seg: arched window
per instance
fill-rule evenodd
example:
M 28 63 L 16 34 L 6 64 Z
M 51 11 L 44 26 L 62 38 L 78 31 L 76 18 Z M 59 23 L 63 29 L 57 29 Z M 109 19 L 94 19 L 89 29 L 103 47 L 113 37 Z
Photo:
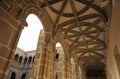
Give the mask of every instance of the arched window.
M 26 77 L 26 73 L 24 73 L 21 77 L 21 79 L 25 79 Z
M 20 56 L 19 61 L 20 65 L 22 62 L 23 58 L 24 57 Z
M 39 19 L 36 15 L 32 14 L 29 14 L 27 18 L 26 19 L 27 25 L 28 23 L 27 27 L 25 27 L 22 31 L 19 42 L 18 43 L 17 47 L 18 47 L 24 50 L 25 51 L 36 50 L 37 46 L 37 43 L 40 32 L 41 29 L 43 29 L 42 25 Z
M 19 55 L 17 53 L 14 57 L 14 61 L 17 62 L 19 57 Z
M 16 74 L 17 73 L 13 72 L 12 71 L 10 79 L 15 79 L 16 78 Z
M 28 64 L 30 64 L 32 61 L 32 57 L 30 56 L 28 60 Z
M 61 45 L 58 41 L 58 43 L 56 43 L 56 47 L 61 47 Z
M 25 57 L 24 62 L 24 64 L 26 64 L 28 59 L 26 58 L 28 57 Z
M 24 29 L 23 29 L 19 39 L 17 47 L 25 51 L 27 51 L 36 50 L 37 46 L 37 44 L 40 38 L 39 39 L 39 35 L 41 38 L 41 34 L 44 35 L 44 31 L 41 21 L 40 23 L 39 17 L 35 16 L 37 15 L 30 13 L 32 14 L 30 14 L 26 17 L 26 21 L 28 25 L 27 24 L 27 28 L 25 25 Z M 30 59 L 28 56 L 27 60 L 27 64 L 30 63 L 34 62 L 33 61 L 31 57 Z M 26 63 L 26 60 L 23 60 L 23 63 Z M 38 72 L 37 70 L 36 72 Z

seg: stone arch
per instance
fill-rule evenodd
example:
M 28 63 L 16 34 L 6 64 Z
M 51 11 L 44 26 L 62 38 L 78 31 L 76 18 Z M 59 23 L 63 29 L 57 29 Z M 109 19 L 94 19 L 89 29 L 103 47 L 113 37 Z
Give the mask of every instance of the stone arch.
M 32 56 L 30 56 L 28 60 L 28 64 L 31 64 L 32 60 Z
M 27 24 L 26 21 L 27 16 L 32 13 L 36 15 L 36 17 L 37 15 L 39 19 L 43 25 L 44 31 L 51 31 L 52 30 L 51 27 L 52 29 L 51 24 L 53 23 L 52 20 L 49 15 L 45 10 L 43 11 L 39 8 L 33 5 L 27 5 L 21 13 L 18 18 L 18 20 L 20 20 L 25 26 Z M 48 17 L 49 17 L 49 18 L 48 19 Z
M 69 44 L 67 40 L 65 39 L 64 38 L 64 34 L 63 33 L 59 33 L 57 34 L 51 39 L 50 40 L 47 48 L 51 53 L 52 55 L 53 53 L 54 58 L 54 62 L 56 57 L 57 52 L 56 48 L 55 50 L 56 44 L 57 43 L 59 42 L 63 48 L 64 56 L 65 62 L 64 60 L 65 65 L 64 63 L 65 71 L 64 69 L 65 73 L 69 73 L 68 69 L 69 71 L 69 67 L 67 66 L 71 66 L 67 64 L 70 64 L 69 53 L 68 52 L 69 48 Z M 64 78 L 68 77 L 67 76 L 67 74 L 64 74 Z M 55 67 L 55 62 L 54 65 Z M 48 35 L 48 37 L 49 37 L 49 36 Z M 67 63 L 66 64 L 66 62 L 67 62 Z M 54 72 L 54 71 L 53 70 L 53 72 Z M 56 75 L 56 77 L 57 77 L 57 76 Z
M 43 30 L 43 27 L 41 22 L 40 21 L 40 20 L 37 15 L 36 15 L 32 13 L 28 15 L 26 19 L 27 24 L 28 23 L 27 27 L 23 26 L 26 27 L 22 30 L 19 41 L 18 42 L 17 47 L 25 51 L 36 50 L 39 36 L 40 34 L 40 30 Z M 27 39 L 29 40 L 26 40 Z
M 17 62 L 19 58 L 19 55 L 17 54 L 15 54 L 14 59 L 15 62 Z
M 66 52 L 65 54 L 66 57 L 69 57 L 69 54 L 66 54 L 66 53 L 68 53 L 68 52 L 66 52 L 66 51 L 68 51 L 69 48 L 68 46 L 65 46 L 65 48 L 68 48 L 68 49 L 64 49 L 67 50 L 65 51 Z M 46 19 L 42 21 L 45 21 L 45 23 L 42 23 L 45 24 L 44 26 L 46 26 L 46 27 L 49 26 L 50 27 L 51 25 L 49 26 L 49 24 L 51 24 L 51 23 L 49 23 L 47 24 L 47 21 L 45 21 Z M 19 20 L 22 19 L 22 17 L 24 17 L 24 16 L 20 16 L 18 18 Z M 5 67 L 8 67 L 8 64 L 9 64 L 8 61 L 6 61 L 7 65 L 5 65 Z M 5 71 L 5 73 L 6 73 L 7 70 L 7 68 L 5 68 L 3 71 Z M 27 13 L 27 11 L 26 10 L 28 10 L 28 8 L 26 8 L 25 13 Z M 46 28 L 48 32 L 48 30 L 51 30 L 49 28 Z M 11 48 L 11 50 L 9 52 L 11 52 L 11 50 L 13 51 L 13 48 Z M 8 54 L 9 56 L 11 56 L 11 53 L 10 53 L 10 55 Z M 46 13 L 46 15 L 43 16 L 49 15 Z M 9 60 L 10 58 L 8 57 L 8 59 L 7 60 Z M 17 38 L 16 36 L 17 36 L 17 33 L 15 37 Z M 34 7 L 33 5 L 30 5 Z M 38 13 L 39 13 L 39 10 L 38 10 Z M 24 21 L 23 23 L 25 23 Z M 63 39 L 64 41 L 65 39 Z M 49 21 L 52 22 L 49 20 Z M 17 41 L 15 40 L 15 41 Z M 12 2 L 12 1 L 11 1 Z M 31 11 L 31 10 L 30 10 Z M 34 12 L 34 11 L 33 12 Z M 40 11 L 41 12 L 41 11 Z M 24 13 L 24 12 L 23 12 Z M 29 13 L 29 12 L 28 12 Z M 26 14 L 25 14 L 26 15 Z M 24 19 L 24 18 L 23 18 Z M 22 21 L 22 20 L 21 20 Z M 19 38 L 19 37 L 18 37 Z M 61 41 L 61 40 L 60 40 Z M 65 43 L 66 44 L 66 43 Z M 15 45 L 14 45 L 15 46 Z M 6 47 L 6 46 L 5 46 Z M 2 48 L 2 47 L 1 47 Z M 6 52 L 6 51 L 5 51 Z M 67 59 L 67 58 L 66 59 Z M 6 75 L 6 74 L 5 74 Z M 3 76 L 4 76 L 4 75 Z
M 24 64 L 26 64 L 28 59 L 26 56 L 24 59 Z
M 19 62 L 20 65 L 22 63 L 23 59 L 23 57 L 21 55 L 18 62 Z
M 61 33 L 57 33 L 54 39 L 54 44 L 55 46 L 57 42 L 59 42 L 63 48 L 65 59 L 69 58 L 70 56 L 70 54 L 68 52 L 69 48 L 69 44 L 67 40 L 63 38 L 66 36 L 64 34 L 60 32 Z

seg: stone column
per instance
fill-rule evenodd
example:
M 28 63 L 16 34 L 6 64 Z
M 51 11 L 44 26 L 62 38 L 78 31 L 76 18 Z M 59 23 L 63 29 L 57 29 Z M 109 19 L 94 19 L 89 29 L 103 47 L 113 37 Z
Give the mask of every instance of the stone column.
M 47 78 L 48 79 L 54 79 L 54 74 L 55 76 L 54 72 L 55 74 L 55 69 L 54 71 L 55 67 L 55 57 L 56 53 L 55 55 L 56 51 L 57 53 L 56 49 L 53 49 L 53 50 L 49 52 L 48 65 L 48 70 L 47 75 L 48 73 Z
M 47 53 L 48 55 L 47 50 L 47 44 L 44 44 L 44 46 L 42 52 L 40 63 L 40 66 L 38 72 L 39 70 L 39 75 L 38 79 L 45 79 L 45 70 L 47 67 L 47 63 L 46 65 L 47 61 Z
M 54 57 L 54 51 L 55 53 L 53 45 L 51 43 L 51 33 L 49 32 L 45 32 L 45 38 L 43 44 L 41 48 L 42 48 L 42 52 L 41 57 L 39 71 L 39 75 L 38 79 L 53 79 L 52 76 L 53 78 L 52 74 L 53 76 L 54 63 L 54 59 L 55 55 Z
M 55 45 L 50 44 L 48 41 L 48 40 L 49 39 L 51 38 L 48 38 L 50 36 L 49 33 L 47 33 L 49 36 L 47 37 L 45 35 L 46 33 L 44 32 L 45 31 L 41 30 L 38 43 L 36 54 L 35 56 L 34 67 L 32 73 L 34 73 L 30 75 L 32 75 L 31 78 L 32 79 L 53 79 L 54 73 L 54 61 L 55 55 L 53 54 L 57 51 L 53 49 L 55 48 L 53 46 Z M 46 41 L 45 39 L 46 39 L 47 39 Z
M 23 73 L 19 72 L 17 73 L 17 77 L 15 78 L 20 79 L 21 79 Z
M 81 62 L 80 64 L 81 72 L 81 77 L 82 75 L 81 79 L 86 79 L 86 75 L 85 77 L 86 74 L 85 71 L 84 66 Z
M 40 68 L 42 55 L 43 52 L 43 48 L 42 47 L 44 46 L 45 38 L 44 30 L 41 30 L 39 36 L 39 38 L 36 51 L 34 62 L 31 75 L 31 79 L 38 79 L 39 75 Z
M 64 42 L 62 48 L 63 48 L 64 56 L 64 62 L 63 60 L 64 66 L 64 70 L 63 68 L 64 72 L 64 79 L 71 79 L 71 62 L 69 54 L 69 46 L 67 42 Z
M 43 48 L 43 52 L 42 53 L 40 65 L 39 72 L 39 78 L 37 79 L 53 79 L 54 77 L 54 66 L 55 58 L 54 60 L 55 57 L 54 52 L 57 52 L 54 50 L 52 50 L 52 53 L 49 49 L 48 51 L 49 48 L 47 48 L 48 44 L 45 44 Z
M 79 68 L 78 63 L 75 64 L 76 74 L 76 79 L 79 79 Z
M 67 79 L 70 79 L 71 77 L 71 65 L 70 58 L 66 58 L 65 61 L 65 77 L 63 78 Z

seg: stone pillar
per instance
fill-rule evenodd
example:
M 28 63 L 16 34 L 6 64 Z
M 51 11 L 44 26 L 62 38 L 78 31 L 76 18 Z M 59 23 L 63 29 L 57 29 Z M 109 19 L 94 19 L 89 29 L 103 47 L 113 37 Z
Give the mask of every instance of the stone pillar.
M 54 64 L 55 58 L 54 60 L 55 56 L 54 54 L 56 51 L 54 47 L 53 48 L 54 45 L 47 43 L 49 42 L 44 39 L 50 39 L 46 37 L 45 36 L 45 32 L 42 30 L 41 30 L 38 43 L 37 50 L 36 52 L 34 64 L 31 76 L 31 79 L 53 79 L 54 73 Z M 49 33 L 48 34 L 50 37 Z
M 54 49 L 54 50 L 51 51 L 53 52 L 49 52 L 48 63 L 48 70 L 47 74 L 48 74 L 46 79 L 54 79 L 54 75 L 56 74 L 54 74 L 55 72 L 54 68 L 55 70 L 55 56 L 56 54 L 54 53 L 58 52 Z
M 45 40 L 45 37 L 44 30 L 41 30 L 39 36 L 39 38 L 37 48 L 35 57 L 33 66 L 31 75 L 31 79 L 38 79 L 40 70 L 40 67 L 42 59 L 41 60 L 43 52 L 43 48 Z
M 82 75 L 81 79 L 86 79 L 85 75 L 86 75 L 85 71 L 84 66 L 81 62 L 80 64 L 81 72 L 81 77 Z
M 21 79 L 23 73 L 19 72 L 17 73 L 17 77 L 15 78 L 20 79 Z
M 45 69 L 47 65 L 46 63 L 47 57 L 46 59 L 47 55 L 47 45 L 44 45 L 42 52 L 41 61 L 40 62 L 40 66 L 38 72 L 39 70 L 39 75 L 38 79 L 46 79 L 44 77 L 45 73 Z
M 72 78 L 71 77 L 71 63 L 70 58 L 65 58 L 65 77 L 63 78 L 68 79 Z
M 53 79 L 49 77 L 53 77 L 51 76 L 52 75 L 51 73 L 53 70 L 52 69 L 53 66 L 54 66 L 54 56 L 53 56 L 54 51 L 52 51 L 52 48 L 53 46 L 49 43 L 50 42 L 50 35 L 49 35 L 50 33 L 45 33 L 46 37 L 45 37 L 45 42 L 43 43 L 43 45 L 42 45 L 42 54 L 41 54 L 40 67 L 39 67 L 39 76 L 38 79 Z M 51 75 L 50 74 L 51 74 Z
M 75 64 L 76 74 L 76 79 L 79 79 L 79 67 L 77 63 Z
M 41 58 L 40 67 L 39 74 L 39 78 L 37 79 L 53 79 L 54 77 L 54 67 L 55 57 L 54 52 L 56 52 L 54 49 L 51 53 L 51 51 L 47 49 L 50 49 L 48 48 L 47 47 L 48 44 L 45 44 L 43 48 L 43 50 Z

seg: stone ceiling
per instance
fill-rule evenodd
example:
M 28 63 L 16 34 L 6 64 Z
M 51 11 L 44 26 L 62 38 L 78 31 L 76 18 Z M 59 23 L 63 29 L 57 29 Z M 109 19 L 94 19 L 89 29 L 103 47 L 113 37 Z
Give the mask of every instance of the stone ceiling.
M 53 31 L 54 37 L 57 33 L 61 33 L 60 32 L 64 34 L 64 38 L 68 40 L 70 47 L 70 53 L 71 55 L 74 54 L 78 57 L 79 60 L 84 60 L 85 62 L 84 58 L 96 59 L 97 56 L 97 59 L 100 59 L 100 61 L 105 58 L 106 43 L 105 42 L 105 32 L 106 22 L 107 22 L 109 18 L 108 19 L 107 15 L 105 11 L 105 9 L 109 4 L 110 6 L 110 1 L 108 0 L 42 0 L 41 3 L 40 7 L 46 9 L 51 17 L 51 18 L 53 22 Z

